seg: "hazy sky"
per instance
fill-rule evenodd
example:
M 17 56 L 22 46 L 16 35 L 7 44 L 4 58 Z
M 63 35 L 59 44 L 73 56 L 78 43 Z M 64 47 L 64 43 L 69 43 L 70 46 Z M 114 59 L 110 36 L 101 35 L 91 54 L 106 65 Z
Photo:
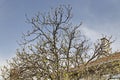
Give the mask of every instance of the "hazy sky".
M 82 20 L 83 24 L 81 27 L 82 32 L 89 38 L 92 40 L 90 41 L 94 41 L 99 38 L 100 38 L 102 34 L 110 36 L 112 35 L 113 37 L 113 39 L 117 39 L 113 46 L 112 46 L 114 50 L 120 49 L 120 8 L 120 0 L 0 0 L 0 63 L 1 65 L 4 64 L 4 61 L 15 55 L 16 49 L 20 47 L 18 45 L 17 43 L 21 38 L 23 32 L 25 32 L 31 27 L 29 24 L 25 23 L 25 14 L 27 14 L 29 18 L 30 17 L 34 16 L 38 11 L 40 12 L 44 12 L 48 11 L 51 7 L 55 7 L 62 4 L 68 5 L 69 4 L 72 6 L 73 10 L 73 23 L 78 24 L 79 24 Z

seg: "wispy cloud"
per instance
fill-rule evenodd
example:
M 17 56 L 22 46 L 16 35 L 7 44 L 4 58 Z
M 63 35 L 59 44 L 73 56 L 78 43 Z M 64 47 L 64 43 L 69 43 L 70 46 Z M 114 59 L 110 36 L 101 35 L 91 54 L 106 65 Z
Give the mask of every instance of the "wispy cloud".
M 101 34 L 98 32 L 94 30 L 87 27 L 87 25 L 83 25 L 82 27 L 81 25 L 81 32 L 89 39 L 93 42 L 94 42 L 101 37 Z
M 111 37 L 110 36 L 113 36 L 111 40 L 111 41 L 115 40 L 116 41 L 112 43 L 111 46 L 113 52 L 117 51 L 120 51 L 119 48 L 120 50 L 120 46 L 119 43 L 120 45 L 120 40 L 119 36 L 114 34 L 112 35 L 112 32 L 111 34 L 108 32 L 103 32 L 105 31 L 103 30 L 104 31 L 99 30 L 95 30 L 90 28 L 86 25 L 84 24 L 85 25 L 81 26 L 81 32 L 89 39 L 90 39 L 91 42 L 94 43 L 99 39 L 102 38 L 103 34 L 105 36 Z M 103 25 L 103 27 L 107 27 L 107 23 L 106 25 Z M 111 29 L 109 28 L 108 28 L 108 31 Z M 114 26 L 112 25 L 108 27 Z M 100 26 L 99 25 L 99 27 L 100 27 Z

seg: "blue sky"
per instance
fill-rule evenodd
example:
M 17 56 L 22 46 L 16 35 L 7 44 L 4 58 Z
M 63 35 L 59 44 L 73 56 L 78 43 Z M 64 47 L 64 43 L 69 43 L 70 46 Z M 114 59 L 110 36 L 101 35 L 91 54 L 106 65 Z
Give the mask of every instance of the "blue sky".
M 48 11 L 51 7 L 55 7 L 60 5 L 63 4 L 67 5 L 70 4 L 73 8 L 73 23 L 78 24 L 79 24 L 82 20 L 83 24 L 81 27 L 82 32 L 89 38 L 94 42 L 96 39 L 100 38 L 102 34 L 111 36 L 112 34 L 113 38 L 113 39 L 117 39 L 115 43 L 112 45 L 113 49 L 116 50 L 120 49 L 120 31 L 119 33 L 120 27 L 120 0 L 0 0 L 0 64 L 4 64 L 5 60 L 10 58 L 15 55 L 16 49 L 20 47 L 19 46 L 17 43 L 21 38 L 23 32 L 25 32 L 30 29 L 30 25 L 26 23 L 25 22 L 25 14 L 27 14 L 29 18 L 30 17 L 34 16 L 38 11 L 40 12 L 44 12 Z

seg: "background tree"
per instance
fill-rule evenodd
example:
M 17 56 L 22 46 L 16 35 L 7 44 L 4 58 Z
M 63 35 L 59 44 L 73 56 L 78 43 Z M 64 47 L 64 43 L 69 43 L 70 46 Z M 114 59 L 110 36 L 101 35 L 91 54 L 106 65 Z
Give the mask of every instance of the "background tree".
M 31 24 L 32 25 L 32 29 L 25 34 L 24 33 L 23 38 L 22 45 L 26 46 L 21 50 L 18 50 L 15 58 L 11 59 L 13 60 L 9 62 L 9 67 L 5 67 L 2 72 L 3 72 L 2 75 L 5 80 L 30 80 L 49 80 L 47 79 L 54 80 L 61 80 L 65 79 L 67 80 L 70 78 L 69 75 L 72 74 L 71 71 L 72 68 L 76 68 L 80 66 L 81 64 L 86 65 L 93 59 L 98 55 L 98 47 L 96 47 L 93 56 L 89 57 L 88 49 L 89 51 L 89 45 L 88 40 L 86 40 L 85 36 L 81 34 L 80 29 L 81 23 L 78 25 L 73 25 L 71 19 L 72 19 L 72 15 L 71 10 L 72 12 L 72 7 L 68 5 L 69 6 L 65 6 L 63 5 L 53 9 L 53 8 L 47 13 L 39 13 L 32 18 L 31 19 L 27 18 L 27 23 Z

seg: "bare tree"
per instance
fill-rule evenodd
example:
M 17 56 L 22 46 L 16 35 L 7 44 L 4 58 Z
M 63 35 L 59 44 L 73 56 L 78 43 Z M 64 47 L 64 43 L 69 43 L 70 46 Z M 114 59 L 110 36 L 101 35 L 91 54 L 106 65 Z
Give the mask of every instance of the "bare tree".
M 64 6 L 64 5 L 53 9 L 53 8 L 47 13 L 39 13 L 32 18 L 31 19 L 27 18 L 27 23 L 31 24 L 32 25 L 32 29 L 25 34 L 23 34 L 23 38 L 22 45 L 26 46 L 21 51 L 17 51 L 16 57 L 12 59 L 12 60 L 9 64 L 10 68 L 6 67 L 6 69 L 3 69 L 3 75 L 4 79 L 11 80 L 36 80 L 49 80 L 47 79 L 54 80 L 62 80 L 67 79 L 67 80 L 71 77 L 69 77 L 71 69 L 76 68 L 83 64 L 86 65 L 93 59 L 98 55 L 98 47 L 95 47 L 95 50 L 93 55 L 89 60 L 88 57 L 88 53 L 89 47 L 88 40 L 86 40 L 85 36 L 81 34 L 80 29 L 81 23 L 78 25 L 73 25 L 71 19 L 72 19 L 72 15 L 71 10 L 72 12 L 72 7 L 70 6 Z M 8 72 L 8 75 L 7 73 L 5 77 L 5 71 Z

